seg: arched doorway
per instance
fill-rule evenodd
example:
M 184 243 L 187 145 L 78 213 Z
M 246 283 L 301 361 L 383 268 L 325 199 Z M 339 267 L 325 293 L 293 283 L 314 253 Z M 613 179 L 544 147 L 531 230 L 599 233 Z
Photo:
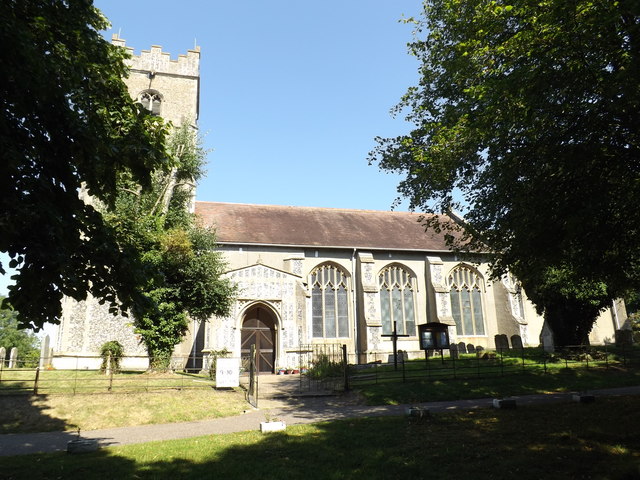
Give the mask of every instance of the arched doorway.
M 246 357 L 250 356 L 251 346 L 255 344 L 256 348 L 256 368 L 259 373 L 274 373 L 275 369 L 276 347 L 276 338 L 275 331 L 276 319 L 271 311 L 263 306 L 254 306 L 245 313 L 241 330 L 241 356 Z

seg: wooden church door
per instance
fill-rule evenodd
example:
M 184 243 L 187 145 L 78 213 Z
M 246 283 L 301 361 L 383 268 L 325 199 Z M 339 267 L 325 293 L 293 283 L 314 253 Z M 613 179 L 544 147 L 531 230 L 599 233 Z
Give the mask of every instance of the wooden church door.
M 250 355 L 251 345 L 256 344 L 256 368 L 259 373 L 274 373 L 276 352 L 275 345 L 275 320 L 272 314 L 268 310 L 263 307 L 254 307 L 247 312 L 244 319 L 241 330 L 241 357 L 247 357 Z

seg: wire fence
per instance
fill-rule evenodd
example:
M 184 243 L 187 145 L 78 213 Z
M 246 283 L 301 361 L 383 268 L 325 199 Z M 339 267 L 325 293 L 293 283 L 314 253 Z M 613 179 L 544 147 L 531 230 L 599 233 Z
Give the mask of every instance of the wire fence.
M 640 347 L 617 348 L 613 346 L 570 347 L 551 353 L 540 348 L 504 349 L 482 349 L 466 354 L 451 354 L 448 350 L 431 352 L 426 357 L 423 351 L 410 352 L 398 350 L 398 361 L 394 363 L 394 355 L 390 352 L 369 353 L 369 363 L 358 365 L 356 354 L 347 354 L 344 345 L 305 345 L 300 347 L 300 369 L 299 373 L 300 391 L 329 390 L 340 390 L 375 384 L 416 381 L 427 379 L 437 380 L 492 377 L 531 373 L 542 374 L 580 369 L 594 369 L 613 372 L 640 368 Z M 0 362 L 0 395 L 29 394 L 65 394 L 150 392 L 166 390 L 210 389 L 215 387 L 215 360 L 211 357 L 173 357 L 168 369 L 151 371 L 144 367 L 105 371 L 88 365 L 100 365 L 101 357 L 87 356 L 83 357 L 64 357 L 69 368 L 59 369 L 34 367 L 32 363 L 16 361 L 8 369 L 8 362 Z M 141 364 L 142 357 L 124 357 L 122 364 Z M 245 374 L 241 374 L 241 384 Z
M 482 349 L 475 352 L 463 354 L 452 354 L 448 351 L 430 351 L 427 357 L 423 351 L 414 352 L 398 351 L 397 369 L 394 365 L 394 353 L 382 352 L 372 355 L 369 364 L 356 364 L 354 356 L 350 356 L 349 369 L 349 384 L 354 387 L 390 382 L 405 382 L 428 379 L 440 380 L 462 378 L 481 378 L 532 373 L 542 374 L 573 369 L 595 369 L 617 371 L 621 369 L 636 369 L 640 367 L 640 348 L 618 348 L 606 346 L 593 347 L 575 346 L 562 349 L 555 352 L 547 352 L 540 348 L 504 349 Z
M 9 368 L 7 362 L 0 362 L 0 395 L 33 394 L 60 394 L 149 392 L 165 390 L 208 389 L 215 387 L 215 369 L 211 368 L 209 356 L 195 358 L 199 367 L 189 368 L 189 362 L 195 359 L 191 357 L 173 357 L 168 368 L 149 370 L 143 367 L 136 369 L 99 369 L 100 362 L 94 361 L 100 357 L 90 356 L 64 358 L 68 365 L 99 365 L 95 367 L 55 369 L 51 367 L 34 367 L 32 363 L 18 361 Z M 144 357 L 123 357 L 123 363 L 136 363 Z

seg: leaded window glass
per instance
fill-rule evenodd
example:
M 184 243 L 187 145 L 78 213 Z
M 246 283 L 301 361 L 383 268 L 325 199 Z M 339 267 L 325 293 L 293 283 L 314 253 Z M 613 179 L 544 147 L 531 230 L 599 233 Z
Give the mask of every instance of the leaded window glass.
M 313 271 L 311 275 L 312 319 L 312 334 L 314 338 L 337 338 L 349 336 L 349 311 L 348 288 L 348 278 L 342 270 L 333 265 L 322 265 Z
M 450 294 L 452 314 L 456 324 L 457 335 L 470 336 L 485 335 L 485 331 L 483 315 L 482 297 L 483 285 L 480 275 L 473 269 L 467 266 L 462 265 L 453 269 L 449 275 L 448 279 L 450 290 Z
M 379 280 L 382 324 L 382 334 L 387 335 L 392 334 L 394 329 L 394 321 L 396 326 L 396 332 L 399 334 L 415 336 L 415 314 L 414 301 L 415 279 L 408 271 L 397 265 L 392 265 L 382 270 L 379 276 Z

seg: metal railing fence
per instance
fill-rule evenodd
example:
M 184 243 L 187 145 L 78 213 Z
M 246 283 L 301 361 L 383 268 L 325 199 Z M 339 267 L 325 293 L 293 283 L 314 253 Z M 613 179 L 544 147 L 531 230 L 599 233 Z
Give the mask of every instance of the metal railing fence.
M 572 369 L 595 369 L 615 371 L 640 368 L 640 347 L 618 348 L 611 346 L 601 346 L 593 347 L 575 346 L 562 349 L 555 352 L 546 352 L 540 348 L 504 349 L 481 349 L 475 352 L 453 355 L 446 350 L 442 352 L 431 352 L 426 358 L 423 351 L 411 352 L 398 351 L 398 369 L 394 368 L 393 353 L 387 352 L 373 353 L 369 355 L 369 362 L 365 364 L 357 364 L 355 355 L 349 355 L 349 383 L 352 387 L 391 382 L 405 382 L 428 379 L 441 380 L 463 378 L 479 378 L 534 373 L 544 374 L 553 371 L 568 371 Z
M 25 394 L 61 394 L 149 392 L 165 390 L 208 389 L 215 387 L 215 372 L 208 370 L 207 357 L 197 358 L 200 368 L 194 369 L 188 368 L 187 360 L 191 361 L 193 357 L 173 357 L 168 368 L 149 370 L 143 366 L 137 369 L 127 368 L 101 370 L 99 366 L 102 360 L 100 356 L 66 356 L 67 368 L 57 369 L 50 366 L 41 368 L 26 364 L 18 361 L 14 368 L 9 368 L 0 361 L 0 395 Z M 121 365 L 126 364 L 126 359 L 142 365 L 140 361 L 146 357 L 123 357 Z M 84 368 L 73 368 L 79 366 L 84 365 Z M 88 365 L 99 365 L 92 368 Z

